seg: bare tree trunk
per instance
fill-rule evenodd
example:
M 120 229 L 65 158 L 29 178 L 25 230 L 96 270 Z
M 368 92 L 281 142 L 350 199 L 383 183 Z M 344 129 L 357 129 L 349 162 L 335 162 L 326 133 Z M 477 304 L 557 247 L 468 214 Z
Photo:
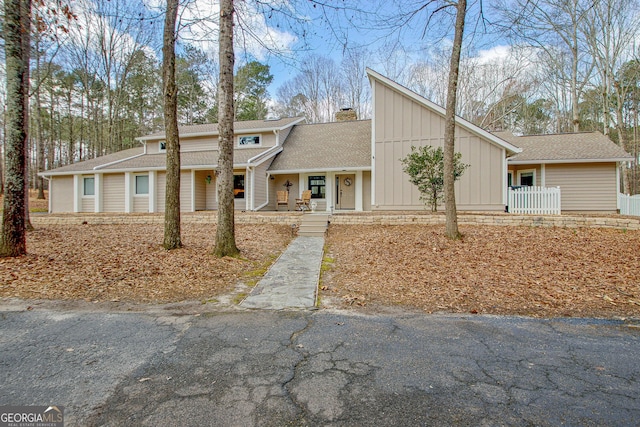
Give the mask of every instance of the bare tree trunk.
M 455 159 L 455 139 L 457 87 L 458 83 L 460 60 L 466 13 L 466 0 L 458 0 L 456 17 L 454 41 L 452 51 L 450 66 L 445 119 L 446 120 L 444 138 L 444 181 L 445 203 L 446 226 L 445 233 L 447 237 L 454 240 L 459 239 L 461 235 L 458 229 L 456 204 L 455 199 L 455 177 L 454 173 Z
M 25 140 L 24 138 L 25 164 L 24 177 L 25 195 L 24 193 L 25 228 L 28 232 L 34 229 L 30 221 L 29 204 L 29 153 L 30 149 L 29 140 L 29 96 L 30 80 L 29 76 L 30 66 L 30 34 L 22 37 L 23 60 L 26 77 L 23 81 L 24 87 L 24 96 L 23 100 L 24 106 Z M 23 31 L 30 31 L 31 9 L 31 0 L 22 0 L 21 7 L 21 19 Z
M 177 118 L 177 92 L 175 78 L 175 47 L 178 0 L 168 0 L 167 5 L 163 44 L 163 64 L 162 69 L 163 75 L 164 111 L 166 148 L 166 189 L 164 235 L 164 248 L 168 250 L 182 247 L 180 225 L 180 149 Z
M 218 96 L 219 109 L 218 113 L 219 129 L 219 167 L 217 181 L 217 187 L 219 200 L 218 213 L 218 220 L 214 253 L 217 257 L 234 256 L 239 253 L 235 240 L 234 213 L 233 175 L 234 113 L 234 87 L 233 83 L 234 59 L 233 37 L 234 5 L 233 0 L 221 0 L 220 7 L 219 51 L 220 73 Z
M 28 45 L 30 33 L 30 15 L 31 5 L 30 0 L 5 0 L 5 11 L 4 30 L 6 63 L 7 109 L 6 158 L 6 186 L 1 237 L 0 242 L 0 256 L 18 256 L 26 254 L 26 227 L 25 208 L 26 166 L 26 146 L 28 139 L 28 115 L 26 111 L 28 95 L 27 89 L 29 76 L 28 61 Z

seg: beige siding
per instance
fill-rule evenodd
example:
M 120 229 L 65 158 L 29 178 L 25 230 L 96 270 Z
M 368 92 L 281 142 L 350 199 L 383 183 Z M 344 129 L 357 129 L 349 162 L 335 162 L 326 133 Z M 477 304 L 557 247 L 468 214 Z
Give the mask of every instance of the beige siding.
M 254 173 L 255 174 L 254 181 L 255 188 L 254 189 L 254 209 L 258 208 L 266 202 L 267 202 L 267 180 L 268 180 L 266 172 L 268 168 L 271 163 L 271 160 L 269 160 L 256 167 Z
M 374 123 L 375 143 L 375 209 L 388 210 L 392 209 L 423 210 L 424 206 L 417 188 L 409 182 L 408 177 L 403 171 L 400 159 L 410 154 L 412 146 L 430 145 L 434 147 L 442 147 L 445 121 L 442 117 L 416 102 L 380 83 L 375 80 L 375 119 Z M 462 153 L 462 162 L 470 165 L 456 185 L 456 201 L 459 210 L 503 210 L 503 170 L 504 149 L 477 136 L 458 126 L 456 130 L 456 138 L 455 151 Z
M 196 138 L 180 139 L 180 152 L 199 151 L 210 150 L 218 148 L 218 137 L 207 136 L 206 137 Z
M 195 210 L 206 210 L 206 186 L 208 185 L 206 181 L 206 177 L 212 173 L 205 171 L 196 171 L 195 176 Z
M 156 183 L 156 212 L 165 212 L 165 205 L 166 199 L 165 201 L 166 189 L 166 174 L 164 171 L 160 172 L 160 170 L 157 174 Z
M 181 212 L 191 212 L 191 170 L 187 170 L 185 171 L 181 171 L 180 180 L 180 208 Z
M 145 212 L 149 212 L 149 199 L 148 195 L 137 195 L 133 197 L 133 212 L 138 212 L 136 213 Z
M 85 196 L 81 198 L 81 212 L 95 212 L 95 198 L 92 196 L 86 197 L 88 196 Z
M 56 176 L 51 178 L 50 184 L 51 190 L 51 209 L 52 213 L 73 212 L 73 203 L 74 193 L 73 176 Z
M 125 212 L 125 176 L 122 174 L 107 174 L 103 175 L 103 208 L 104 212 Z
M 617 208 L 617 196 L 616 167 L 615 163 L 592 163 L 588 164 L 571 164 L 545 165 L 546 187 L 557 186 L 561 187 L 561 211 L 598 211 L 615 212 Z

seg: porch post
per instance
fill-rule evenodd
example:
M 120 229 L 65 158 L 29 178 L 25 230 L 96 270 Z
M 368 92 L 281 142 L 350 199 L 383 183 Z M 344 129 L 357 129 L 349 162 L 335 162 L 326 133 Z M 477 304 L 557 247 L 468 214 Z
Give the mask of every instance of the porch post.
M 73 189 L 74 193 L 73 204 L 73 213 L 77 213 L 81 211 L 81 199 L 83 190 L 83 186 L 81 183 L 82 176 L 77 174 L 73 176 Z
M 157 171 L 149 171 L 149 180 L 148 199 L 149 205 L 148 209 L 149 213 L 155 213 L 156 209 L 156 191 Z
M 327 172 L 325 176 L 325 188 L 326 212 L 332 212 L 335 206 L 335 197 L 334 193 L 335 187 L 335 172 Z
M 94 211 L 97 213 L 102 212 L 103 207 L 102 184 L 102 174 L 96 173 L 94 176 Z
M 131 213 L 133 204 L 133 196 L 132 185 L 133 187 L 132 178 L 132 174 L 129 172 L 125 172 L 124 176 L 125 182 L 125 213 Z
M 363 172 L 360 170 L 355 172 L 355 211 L 363 211 Z
M 543 162 L 541 165 L 541 181 L 540 185 L 541 187 L 545 187 L 546 182 L 545 171 L 545 166 L 546 166 Z

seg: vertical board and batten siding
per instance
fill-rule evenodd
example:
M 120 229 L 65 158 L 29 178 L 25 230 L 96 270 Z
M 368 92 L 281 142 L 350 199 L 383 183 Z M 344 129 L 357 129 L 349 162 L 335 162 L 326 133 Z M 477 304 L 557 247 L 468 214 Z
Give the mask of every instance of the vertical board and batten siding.
M 156 181 L 156 212 L 162 213 L 165 212 L 166 194 L 166 172 L 162 171 L 157 172 Z
M 180 212 L 191 212 L 191 170 L 182 170 L 180 177 Z
M 103 174 L 103 212 L 125 212 L 125 176 L 122 172 L 118 174 Z
M 375 204 L 372 209 L 389 210 L 393 209 L 416 210 L 424 210 L 424 203 L 419 199 L 420 193 L 405 174 L 400 160 L 410 154 L 412 146 L 430 145 L 434 147 L 444 147 L 444 137 L 445 119 L 417 102 L 379 82 L 374 80 L 375 136 Z M 470 165 L 456 185 L 456 199 L 458 210 L 503 210 L 503 181 L 505 172 L 503 169 L 504 149 L 458 126 L 456 132 L 455 151 L 462 154 L 462 162 Z
M 74 189 L 73 176 L 53 176 L 50 181 L 51 191 L 51 212 L 54 213 L 73 212 L 74 207 L 73 205 Z
M 363 211 L 371 211 L 371 171 L 363 171 L 362 178 L 363 176 Z
M 150 212 L 149 211 L 149 199 L 148 195 L 135 195 L 133 198 L 133 212 L 138 213 Z
M 583 164 L 547 164 L 545 168 L 545 186 L 550 187 L 560 186 L 562 192 L 561 207 L 562 211 L 598 211 L 615 212 L 617 208 L 617 198 L 616 163 L 585 163 Z
M 212 173 L 205 171 L 195 171 L 195 207 L 196 211 L 206 210 L 206 186 L 208 185 L 206 181 L 206 177 Z

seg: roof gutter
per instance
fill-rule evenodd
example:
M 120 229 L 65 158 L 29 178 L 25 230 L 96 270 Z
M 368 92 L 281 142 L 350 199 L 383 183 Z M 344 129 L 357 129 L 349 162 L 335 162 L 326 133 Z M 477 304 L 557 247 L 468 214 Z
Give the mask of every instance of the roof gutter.
M 507 163 L 510 165 L 517 165 L 540 164 L 565 164 L 588 163 L 605 163 L 618 162 L 633 161 L 633 157 L 620 157 L 618 158 L 612 158 L 590 159 L 548 159 L 544 160 L 540 159 L 522 160 L 511 160 L 507 157 Z

